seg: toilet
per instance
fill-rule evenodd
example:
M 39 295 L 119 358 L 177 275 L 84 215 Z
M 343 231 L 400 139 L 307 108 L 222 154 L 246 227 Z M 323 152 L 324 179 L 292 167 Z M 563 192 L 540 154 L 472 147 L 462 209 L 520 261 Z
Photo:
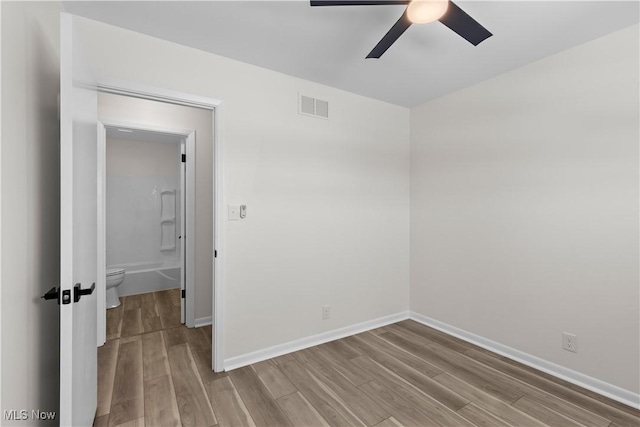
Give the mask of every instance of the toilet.
M 117 292 L 117 288 L 123 281 L 125 277 L 125 269 L 121 268 L 112 268 L 106 270 L 106 308 L 108 309 L 118 307 L 120 303 L 119 297 Z

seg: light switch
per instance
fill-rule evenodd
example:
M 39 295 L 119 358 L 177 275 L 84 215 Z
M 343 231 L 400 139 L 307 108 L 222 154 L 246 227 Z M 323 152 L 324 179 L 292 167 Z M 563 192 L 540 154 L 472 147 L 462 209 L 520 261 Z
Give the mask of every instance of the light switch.
M 239 206 L 235 205 L 229 205 L 228 208 L 228 219 L 231 221 L 237 221 L 239 218 L 239 213 L 240 209 Z

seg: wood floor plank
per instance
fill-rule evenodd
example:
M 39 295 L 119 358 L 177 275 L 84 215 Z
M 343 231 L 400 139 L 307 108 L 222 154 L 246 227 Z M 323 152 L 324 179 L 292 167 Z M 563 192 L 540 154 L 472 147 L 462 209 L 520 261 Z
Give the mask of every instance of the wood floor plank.
M 393 417 L 389 417 L 389 418 L 384 420 L 378 424 L 377 424 L 373 427 L 403 427 L 401 423 Z
M 305 398 L 299 391 L 293 393 L 282 397 L 277 400 L 278 404 L 290 420 L 294 426 L 321 427 L 329 427 L 328 423 L 320 414 Z
M 260 380 L 255 372 L 250 366 L 229 371 L 229 376 L 257 426 L 290 426 L 291 424 L 289 420 L 277 404 L 265 386 Z
M 564 380 L 515 361 L 495 354 L 492 355 L 497 358 L 498 358 L 506 363 L 541 377 L 549 381 L 557 384 L 569 390 L 576 392 L 580 395 L 586 396 L 603 404 L 631 415 L 635 419 L 640 419 L 640 410 L 631 407 L 620 402 L 615 401 L 609 398 L 571 383 Z M 483 349 L 475 349 L 481 351 L 483 350 L 490 354 L 490 352 Z M 568 400 L 567 396 L 562 396 Z
M 107 414 L 95 418 L 94 420 L 93 427 L 108 427 L 108 425 L 109 415 Z
M 361 354 L 341 340 L 330 342 L 317 347 L 317 355 L 322 358 L 324 362 L 329 364 L 342 375 L 355 385 L 360 385 L 374 379 L 352 363 L 350 359 L 361 356 Z
M 422 373 L 411 367 L 404 364 L 397 358 L 392 357 L 390 353 L 380 352 L 377 348 L 385 348 L 379 343 L 384 341 L 378 337 L 371 334 L 361 334 L 350 338 L 349 342 L 357 346 L 363 350 L 368 350 L 369 357 L 395 374 L 427 394 L 432 396 L 439 402 L 453 411 L 456 411 L 470 402 L 453 392 L 452 392 L 437 382 L 432 380 L 429 376 Z M 403 351 L 399 349 L 394 349 L 394 354 Z M 400 355 L 404 360 L 410 355 Z
M 437 426 L 439 424 L 420 411 L 413 405 L 405 400 L 400 396 L 384 386 L 376 380 L 370 382 L 362 385 L 359 388 L 375 401 L 382 408 L 392 414 L 394 418 L 398 420 L 402 425 L 411 426 Z
M 222 377 L 209 383 L 207 387 L 207 391 L 214 410 L 217 414 L 218 422 L 220 427 L 248 427 L 256 425 L 254 421 L 231 380 L 227 377 Z
M 434 380 L 439 382 L 452 391 L 459 394 L 491 414 L 508 423 L 515 426 L 545 426 L 542 422 L 533 418 L 513 407 L 494 397 L 483 390 L 465 382 L 446 372 L 435 377 Z
M 197 351 L 192 351 L 192 355 L 196 363 L 197 368 L 201 378 L 202 378 L 203 384 L 207 385 L 211 381 L 228 376 L 228 372 L 214 372 L 212 369 L 212 359 L 211 350 Z
M 533 400 L 529 399 L 525 396 L 514 403 L 512 406 L 550 426 L 554 426 L 558 425 L 570 427 L 575 427 L 583 425 L 568 418 Z
M 471 422 L 475 425 L 479 427 L 509 427 L 510 425 L 480 408 L 472 403 L 470 403 L 456 412 Z
M 289 379 L 292 383 L 306 398 L 330 425 L 356 425 L 365 426 L 365 423 L 359 419 L 356 415 L 343 404 L 338 397 L 333 394 L 305 369 L 301 365 L 297 360 L 292 360 L 278 365 L 282 371 Z
M 211 351 L 211 344 L 204 329 L 202 328 L 181 328 L 183 331 L 186 339 L 192 351 Z
M 140 299 L 141 316 L 143 320 L 156 317 L 160 317 L 157 308 L 156 293 L 152 292 L 139 295 Z
M 343 404 L 351 410 L 357 417 L 368 425 L 374 425 L 389 417 L 391 414 L 381 409 L 376 403 L 339 373 L 330 365 L 325 363 L 318 357 L 316 352 L 309 349 L 298 353 L 296 357 L 303 367 L 309 371 L 309 373 L 319 380 L 335 394 Z
M 558 398 L 550 394 L 537 389 L 531 389 L 525 396 L 570 418 L 578 422 L 583 425 L 590 427 L 604 427 L 609 425 L 611 421 L 600 415 L 566 401 Z M 624 425 L 629 424 L 626 421 Z
M 348 345 L 357 349 L 364 355 L 371 357 L 379 363 L 390 368 L 404 369 L 405 365 L 422 374 L 431 377 L 440 374 L 443 370 L 426 360 L 400 348 L 392 344 L 378 336 L 368 333 L 364 333 L 349 337 L 344 340 Z
M 149 333 L 142 335 L 143 354 L 144 380 L 149 380 L 158 377 L 162 377 L 170 374 L 170 370 L 167 352 L 162 332 L 158 331 L 157 332 Z
M 415 355 L 431 362 L 443 370 L 452 374 L 482 389 L 509 404 L 514 402 L 523 396 L 531 387 L 495 370 L 434 342 L 421 342 L 421 337 L 411 332 L 407 334 L 402 331 L 403 336 L 399 335 L 395 329 L 380 336 L 386 340 L 410 352 Z
M 145 427 L 145 417 L 141 417 L 136 419 L 120 424 L 114 427 Z
M 147 332 L 160 331 L 163 329 L 162 324 L 161 318 L 159 317 L 151 317 L 147 318 L 142 318 L 142 326 L 143 332 Z
M 123 309 L 124 307 L 122 303 L 117 307 L 106 310 L 106 336 L 107 340 L 116 339 L 120 337 L 121 333 L 122 323 Z
M 128 311 L 126 308 L 123 314 L 123 320 L 121 332 L 121 337 L 131 336 L 143 333 L 143 330 L 141 316 L 141 312 L 140 308 L 129 309 Z
M 123 300 L 124 306 L 124 311 L 127 312 L 125 311 L 140 309 L 142 301 L 142 297 L 139 293 L 138 295 L 131 295 L 123 297 L 124 301 Z
M 448 408 L 432 397 L 415 387 L 392 371 L 377 363 L 368 357 L 363 356 L 358 358 L 354 359 L 355 363 L 375 378 L 378 382 L 383 383 L 386 387 L 409 403 L 417 407 L 420 411 L 439 424 L 445 426 L 471 426 L 472 424 L 452 410 Z
M 359 351 L 349 346 L 342 340 L 335 340 L 319 346 L 318 345 L 318 349 L 323 349 L 333 357 L 348 360 L 365 355 Z
M 574 390 L 548 380 L 543 377 L 504 361 L 490 356 L 484 352 L 473 349 L 464 352 L 467 356 L 535 387 L 547 393 L 557 396 L 560 400 L 544 396 L 537 392 L 528 392 L 528 396 L 543 404 L 553 401 L 553 409 L 570 417 L 577 417 L 576 421 L 590 425 L 605 426 L 612 420 L 625 424 L 634 422 L 638 419 L 627 412 L 613 407 Z M 566 407 L 565 402 L 578 406 L 585 410 L 578 414 L 576 408 Z
M 167 352 L 171 370 L 171 374 L 175 390 L 181 421 L 184 426 L 211 426 L 217 424 L 217 420 L 207 396 L 207 394 L 188 346 L 187 344 L 178 344 L 168 348 Z
M 159 427 L 168 427 L 181 426 L 180 414 L 178 408 L 174 386 L 170 375 L 166 375 L 159 377 L 155 377 L 144 381 L 144 398 L 145 405 L 144 407 L 145 421 L 148 426 Z
M 109 420 L 109 425 L 114 426 L 143 417 L 144 413 L 143 373 L 142 350 L 142 341 L 139 339 L 126 342 L 121 341 L 120 343 L 112 396 L 112 401 Z
M 267 388 L 274 399 L 277 399 L 292 393 L 297 390 L 284 374 L 280 370 L 276 364 L 271 359 L 252 365 L 257 375 Z
M 431 341 L 438 343 L 441 345 L 454 351 L 463 352 L 472 347 L 472 345 L 464 341 L 447 334 L 421 324 L 413 320 L 405 320 L 389 326 L 389 330 L 395 327 L 403 328 Z
M 294 357 L 292 353 L 290 353 L 284 355 L 272 358 L 271 360 L 273 360 L 276 365 L 279 365 L 285 362 L 289 361 L 294 360 Z
M 181 325 L 180 313 L 178 311 L 177 313 L 167 314 L 161 314 L 160 317 L 161 322 L 162 326 L 163 329 L 167 329 L 180 327 Z
M 173 300 L 176 300 L 175 295 L 173 298 L 171 293 L 167 291 L 160 291 L 155 293 L 156 303 L 156 307 L 158 314 L 162 316 L 164 315 L 166 316 L 171 315 L 177 311 L 175 309 L 176 305 Z M 178 305 L 179 303 L 179 294 L 178 296 Z
M 118 340 L 109 340 L 102 346 L 98 348 L 98 381 L 96 417 L 110 413 L 115 375 L 120 341 Z
M 168 329 L 163 330 L 163 335 L 165 343 L 167 350 L 173 346 L 178 345 L 187 344 L 187 340 L 184 331 L 187 328 L 181 327 L 174 328 Z

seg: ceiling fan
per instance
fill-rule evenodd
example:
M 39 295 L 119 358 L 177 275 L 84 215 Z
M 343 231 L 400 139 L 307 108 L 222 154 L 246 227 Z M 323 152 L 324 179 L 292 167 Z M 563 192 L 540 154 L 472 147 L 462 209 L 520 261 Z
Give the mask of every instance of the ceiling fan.
M 400 18 L 367 56 L 367 58 L 380 58 L 403 33 L 414 23 L 428 23 L 438 20 L 475 46 L 493 35 L 490 32 L 450 0 L 310 0 L 311 6 L 358 6 L 381 5 L 408 5 Z

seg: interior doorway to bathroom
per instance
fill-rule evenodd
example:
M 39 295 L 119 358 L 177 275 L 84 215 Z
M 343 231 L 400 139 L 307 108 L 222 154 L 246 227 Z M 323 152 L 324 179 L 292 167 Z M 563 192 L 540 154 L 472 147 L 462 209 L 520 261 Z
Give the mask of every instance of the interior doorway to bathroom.
M 184 309 L 184 327 L 211 331 L 211 344 L 208 363 L 212 369 L 218 372 L 224 370 L 223 307 L 224 226 L 220 208 L 223 204 L 223 160 L 221 139 L 218 122 L 221 112 L 221 101 L 202 96 L 124 82 L 102 82 L 98 81 L 98 119 L 105 127 L 98 133 L 106 136 L 106 127 L 130 130 L 183 136 L 186 140 L 185 189 L 182 194 L 186 195 L 186 231 L 178 236 L 178 245 L 184 244 L 185 288 Z M 106 342 L 106 311 L 98 307 L 98 347 Z M 98 279 L 105 278 L 107 264 L 105 255 L 97 264 L 104 270 L 98 272 Z M 98 164 L 98 176 L 104 176 L 104 165 Z M 105 289 L 97 283 L 99 305 L 101 301 L 100 290 L 104 293 Z M 195 144 L 189 144 L 190 137 L 195 138 Z M 157 239 L 162 247 L 160 230 Z M 158 202 L 157 211 L 161 211 L 162 207 Z M 193 213 L 193 221 L 187 218 Z M 194 193 L 189 197 L 190 188 Z M 99 193 L 105 190 L 98 188 Z M 170 220 L 166 224 L 171 227 Z
M 195 130 L 153 127 L 143 123 L 108 120 L 103 119 L 99 127 L 99 187 L 98 208 L 99 214 L 98 247 L 99 265 L 104 266 L 106 282 L 105 340 L 113 333 L 114 318 L 122 318 L 120 299 L 130 296 L 161 295 L 170 305 L 180 307 L 179 323 L 194 327 L 194 310 L 195 242 L 194 236 L 195 214 L 194 192 L 195 178 Z M 142 333 L 149 332 L 175 324 L 174 310 L 165 313 L 155 308 L 163 305 L 150 304 L 147 308 L 141 306 L 139 312 L 128 316 L 139 317 L 139 321 L 129 322 Z M 114 282 L 114 276 L 121 279 Z

